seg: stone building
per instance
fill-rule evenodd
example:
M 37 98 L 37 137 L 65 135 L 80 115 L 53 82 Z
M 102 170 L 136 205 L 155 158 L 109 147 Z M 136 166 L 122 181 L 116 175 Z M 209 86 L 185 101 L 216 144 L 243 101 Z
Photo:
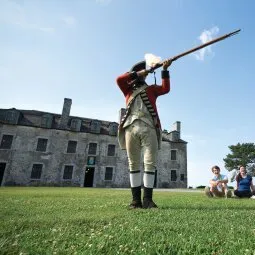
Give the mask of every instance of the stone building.
M 92 187 L 129 187 L 129 175 L 126 151 L 119 148 L 117 137 L 118 123 L 114 122 L 78 117 L 70 116 L 72 100 L 65 98 L 63 107 L 62 114 L 51 113 L 32 110 L 4 109 L 0 109 L 0 182 L 1 186 L 12 186 L 16 185 L 29 186 L 69 186 Z M 181 122 L 176 122 L 171 132 L 163 131 L 162 147 L 159 153 L 158 162 L 158 169 L 155 182 L 155 187 L 162 188 L 187 188 L 187 142 L 180 139 L 181 129 Z M 121 108 L 120 115 L 124 112 Z

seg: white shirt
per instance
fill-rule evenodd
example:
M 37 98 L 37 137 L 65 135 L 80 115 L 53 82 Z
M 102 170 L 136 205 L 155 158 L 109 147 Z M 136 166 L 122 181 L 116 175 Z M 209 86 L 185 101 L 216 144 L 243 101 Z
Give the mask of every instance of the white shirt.
M 228 177 L 225 175 L 219 174 L 218 176 L 214 175 L 212 179 L 213 181 L 224 180 L 228 180 Z M 218 189 L 221 193 L 222 189 L 222 183 L 219 183 L 217 186 Z M 225 184 L 226 186 L 228 185 L 226 184 Z

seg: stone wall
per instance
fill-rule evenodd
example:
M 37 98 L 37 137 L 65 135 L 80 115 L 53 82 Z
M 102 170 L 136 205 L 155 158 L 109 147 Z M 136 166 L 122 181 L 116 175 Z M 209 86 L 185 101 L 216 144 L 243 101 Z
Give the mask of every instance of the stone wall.
M 83 187 L 87 162 L 89 143 L 97 143 L 96 164 L 93 166 L 95 170 L 94 172 L 93 187 L 129 187 L 129 177 L 127 156 L 126 151 L 120 150 L 116 136 L 79 132 L 75 132 L 64 130 L 5 124 L 0 124 L 0 140 L 4 134 L 14 135 L 11 149 L 0 149 L 0 162 L 6 162 L 6 166 L 2 182 L 2 186 L 8 185 L 41 186 L 78 186 Z M 159 152 L 157 178 L 157 188 L 187 188 L 187 152 L 186 143 L 163 141 L 162 148 Z M 40 180 L 34 180 L 30 178 L 33 164 L 43 164 L 42 174 Z M 74 165 L 73 175 L 71 180 L 63 180 L 64 165 Z M 47 148 L 45 152 L 36 151 L 38 138 L 48 139 Z M 67 153 L 67 145 L 69 140 L 77 141 L 77 146 L 76 153 Z M 105 181 L 105 167 L 113 167 L 112 181 Z M 107 156 L 107 148 L 110 143 L 116 145 L 115 156 Z M 170 160 L 170 154 L 173 149 L 177 151 L 177 160 Z M 171 170 L 176 170 L 177 174 L 177 181 L 171 181 Z M 185 179 L 181 181 L 180 174 L 184 174 Z

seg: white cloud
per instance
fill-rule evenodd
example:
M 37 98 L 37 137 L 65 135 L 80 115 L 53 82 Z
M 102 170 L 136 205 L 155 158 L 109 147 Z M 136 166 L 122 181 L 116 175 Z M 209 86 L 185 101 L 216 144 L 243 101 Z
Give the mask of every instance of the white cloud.
M 77 20 L 72 16 L 67 16 L 63 18 L 64 23 L 68 26 L 71 27 L 75 26 L 77 24 Z
M 22 29 L 26 29 L 37 30 L 45 32 L 50 33 L 54 32 L 55 29 L 53 27 L 49 27 L 39 24 L 30 18 L 29 19 L 29 14 L 26 8 L 15 2 L 7 0 L 3 0 L 0 4 L 0 23 L 5 23 L 15 25 L 21 27 Z
M 219 30 L 219 29 L 216 25 L 209 30 L 204 30 L 199 37 L 198 37 L 202 44 L 207 43 L 209 41 L 213 40 L 213 36 L 214 37 L 218 34 Z M 208 55 L 214 55 L 214 54 L 211 49 L 211 46 L 208 46 L 195 53 L 194 54 L 197 60 L 203 61 L 205 57 L 206 53 Z

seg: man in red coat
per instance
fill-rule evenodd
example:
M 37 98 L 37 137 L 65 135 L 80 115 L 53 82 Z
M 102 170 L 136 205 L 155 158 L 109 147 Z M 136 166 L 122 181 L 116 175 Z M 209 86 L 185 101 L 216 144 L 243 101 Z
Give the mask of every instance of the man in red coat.
M 156 103 L 157 97 L 166 94 L 170 91 L 170 81 L 168 68 L 171 64 L 171 60 L 168 60 L 163 63 L 163 69 L 161 73 L 162 79 L 162 86 L 154 85 L 148 86 L 145 81 L 148 74 L 145 61 L 140 62 L 134 65 L 129 72 L 120 75 L 117 79 L 117 83 L 126 98 L 126 114 L 123 116 L 119 126 L 118 138 L 121 149 L 126 149 L 127 151 L 130 173 L 130 180 L 132 195 L 132 201 L 129 207 L 132 208 L 143 208 L 147 209 L 152 208 L 157 208 L 157 205 L 152 200 L 158 151 L 161 145 L 161 125 L 157 110 Z M 141 189 L 142 181 L 141 168 L 140 170 L 142 150 L 143 150 L 143 156 L 144 170 L 143 181 L 144 187 L 143 204 L 141 198 Z

